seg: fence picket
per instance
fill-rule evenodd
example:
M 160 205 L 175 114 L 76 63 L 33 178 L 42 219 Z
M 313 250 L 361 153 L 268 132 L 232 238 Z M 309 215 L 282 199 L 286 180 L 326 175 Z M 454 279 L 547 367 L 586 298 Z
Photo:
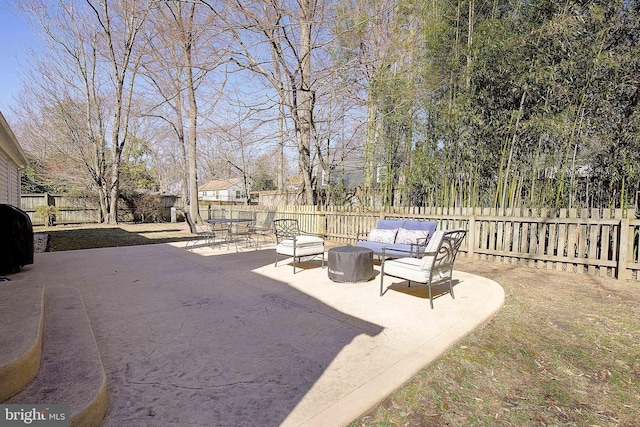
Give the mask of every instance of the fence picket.
M 382 218 L 411 218 L 436 221 L 439 229 L 465 228 L 469 231 L 460 252 L 476 259 L 492 260 L 555 270 L 562 270 L 626 279 L 639 280 L 640 264 L 640 220 L 635 220 L 635 210 L 585 209 L 534 210 L 522 208 L 496 209 L 475 207 L 459 208 L 442 208 L 388 207 L 376 212 L 367 208 L 329 207 L 323 210 L 313 206 L 225 206 L 204 211 L 204 215 L 221 215 L 224 208 L 226 217 L 234 217 L 250 211 L 257 220 L 267 217 L 268 212 L 275 212 L 275 218 L 296 218 L 304 231 L 320 233 L 336 241 L 354 244 L 357 233 L 367 233 L 376 226 L 378 220 Z M 66 196 L 22 195 L 22 208 L 32 216 L 38 205 L 54 203 L 59 207 L 57 214 L 59 221 L 86 222 L 88 218 L 97 223 L 97 210 L 89 199 L 76 199 Z

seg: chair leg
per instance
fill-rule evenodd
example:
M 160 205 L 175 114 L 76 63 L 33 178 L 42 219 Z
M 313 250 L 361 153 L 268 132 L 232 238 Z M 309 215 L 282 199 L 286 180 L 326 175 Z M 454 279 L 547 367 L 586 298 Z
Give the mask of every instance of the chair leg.
M 380 296 L 383 296 L 383 287 L 384 269 L 384 262 L 381 267 L 380 280 Z
M 431 309 L 433 309 L 433 305 L 432 290 L 431 279 L 429 282 L 429 296 Z
M 450 293 L 452 297 L 452 299 L 456 299 L 455 298 L 452 286 L 452 268 L 451 266 L 449 278 L 449 283 Z

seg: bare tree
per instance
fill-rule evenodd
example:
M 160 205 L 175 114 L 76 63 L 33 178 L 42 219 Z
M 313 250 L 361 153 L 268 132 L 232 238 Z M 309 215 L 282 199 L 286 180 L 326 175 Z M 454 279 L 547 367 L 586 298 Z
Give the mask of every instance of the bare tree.
M 110 203 L 108 223 L 117 223 L 118 219 L 117 213 L 122 153 L 129 136 L 129 124 L 131 117 L 135 78 L 139 69 L 142 50 L 136 44 L 136 40 L 141 29 L 147 18 L 152 1 L 120 0 L 116 2 L 106 0 L 86 1 L 97 23 L 96 29 L 100 38 L 102 55 L 106 62 L 111 68 L 109 77 L 113 84 L 113 88 L 110 92 L 112 99 L 113 117 L 110 125 L 111 133 L 111 151 L 112 157 L 111 178 L 108 186 L 110 193 Z
M 314 204 L 313 167 L 311 160 L 315 99 L 312 62 L 314 50 L 319 48 L 317 44 L 322 2 L 311 0 L 290 1 L 286 0 L 259 0 L 250 2 L 232 1 L 224 3 L 224 14 L 212 1 L 200 0 L 206 5 L 225 23 L 225 30 L 232 36 L 235 50 L 233 59 L 240 68 L 254 72 L 266 79 L 276 91 L 280 105 L 284 106 L 294 126 L 298 153 L 299 171 L 303 179 L 304 186 L 302 190 L 303 197 L 306 204 Z M 279 119 L 282 120 L 283 112 L 281 108 Z M 263 59 L 268 52 L 269 60 Z
M 181 180 L 183 197 L 192 218 L 199 219 L 197 191 L 198 187 L 197 162 L 198 155 L 199 101 L 197 94 L 199 88 L 203 87 L 208 72 L 218 67 L 225 60 L 218 49 L 219 41 L 215 41 L 217 33 L 212 27 L 211 17 L 199 12 L 203 5 L 178 1 L 166 1 L 158 8 L 153 16 L 153 31 L 149 35 L 147 57 L 144 67 L 147 80 L 160 98 L 149 110 L 148 115 L 158 117 L 167 123 L 175 135 L 181 158 L 181 162 L 184 167 Z M 218 99 L 216 94 L 222 88 L 216 88 L 206 94 L 211 99 Z
M 68 0 L 52 3 L 40 0 L 32 0 L 22 4 L 22 9 L 32 19 L 50 51 L 46 61 L 32 67 L 32 72 L 41 76 L 51 84 L 39 87 L 50 97 L 39 97 L 43 109 L 64 109 L 63 115 L 75 117 L 74 122 L 66 121 L 69 133 L 75 135 L 74 146 L 81 154 L 98 190 L 101 209 L 101 220 L 116 224 L 122 152 L 129 136 L 134 84 L 139 65 L 140 49 L 135 43 L 153 2 L 140 0 L 88 0 L 80 1 Z M 83 124 L 77 121 L 78 112 L 69 111 L 68 106 L 76 103 L 83 107 Z
M 71 3 L 61 3 L 56 7 L 49 7 L 40 0 L 21 3 L 22 11 L 29 17 L 41 36 L 46 49 L 34 56 L 25 76 L 25 92 L 20 104 L 23 120 L 30 120 L 23 125 L 24 132 L 30 132 L 29 142 L 32 150 L 40 151 L 42 158 L 56 157 L 56 153 L 61 154 L 79 168 L 88 172 L 99 199 L 101 221 L 107 220 L 110 206 L 107 179 L 108 164 L 107 157 L 107 127 L 109 107 L 105 101 L 106 95 L 101 84 L 102 76 L 97 45 L 99 34 L 90 24 L 87 16 L 79 13 Z
M 272 134 L 261 131 L 265 122 L 264 113 L 261 105 L 251 105 L 246 102 L 245 94 L 236 91 L 233 95 L 236 100 L 229 100 L 229 106 L 226 111 L 225 117 L 219 117 L 211 131 L 211 140 L 217 143 L 209 145 L 208 158 L 220 160 L 226 163 L 229 177 L 240 173 L 243 180 L 243 187 L 245 195 L 245 204 L 250 202 L 250 191 L 253 183 L 254 167 L 259 157 L 269 150 L 268 142 Z

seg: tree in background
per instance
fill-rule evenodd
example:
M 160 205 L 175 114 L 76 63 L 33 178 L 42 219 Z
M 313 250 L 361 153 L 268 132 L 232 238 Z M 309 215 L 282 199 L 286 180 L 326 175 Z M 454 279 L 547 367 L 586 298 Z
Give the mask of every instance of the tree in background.
M 285 110 L 293 125 L 298 157 L 299 172 L 303 182 L 301 193 L 305 204 L 314 205 L 314 194 L 312 150 L 315 146 L 313 135 L 315 125 L 314 112 L 316 97 L 314 85 L 316 76 L 312 64 L 323 40 L 323 11 L 330 5 L 329 1 L 309 0 L 292 1 L 286 0 L 273 1 L 263 0 L 248 2 L 215 2 L 200 0 L 205 4 L 225 23 L 225 30 L 231 34 L 233 39 L 232 59 L 241 70 L 248 70 L 266 79 L 276 92 L 279 105 L 279 126 L 281 126 Z M 284 142 L 280 136 L 280 148 Z M 282 161 L 278 169 L 283 170 Z M 323 155 L 316 151 L 318 157 Z
M 220 32 L 215 30 L 212 16 L 206 13 L 206 9 L 195 2 L 167 1 L 154 10 L 150 18 L 151 31 L 146 34 L 146 45 L 143 76 L 154 93 L 147 92 L 146 104 L 148 111 L 144 114 L 149 118 L 162 120 L 175 137 L 175 147 L 179 152 L 178 162 L 182 197 L 192 218 L 199 222 L 197 190 L 198 186 L 198 124 L 201 120 L 200 103 L 202 99 L 217 100 L 219 88 L 212 89 L 206 85 L 207 74 L 223 63 L 223 50 L 217 47 L 226 44 L 219 36 Z
M 32 71 L 31 95 L 40 102 L 32 108 L 33 116 L 44 115 L 47 121 L 35 133 L 48 128 L 54 133 L 65 133 L 56 139 L 59 147 L 65 146 L 65 153 L 89 174 L 100 201 L 100 220 L 117 224 L 117 213 L 122 154 L 126 145 L 133 113 L 133 92 L 141 51 L 135 42 L 145 21 L 152 2 L 132 0 L 108 1 L 61 1 L 54 4 L 39 0 L 31 0 L 20 5 L 30 18 L 49 49 L 34 60 Z M 40 143 L 45 145 L 49 136 L 41 135 Z M 53 122 L 59 127 L 49 128 Z
M 304 203 L 315 203 L 319 179 L 323 180 L 321 203 L 360 203 L 364 205 L 482 206 L 504 209 L 524 207 L 625 207 L 638 199 L 640 188 L 638 129 L 638 33 L 640 10 L 639 1 L 515 0 L 396 0 L 389 2 L 353 0 L 346 3 L 329 0 L 146 2 L 140 0 L 47 2 L 31 0 L 24 7 L 37 20 L 49 47 L 32 65 L 20 113 L 19 135 L 48 176 L 92 189 L 100 198 L 102 219 L 109 222 L 122 176 L 124 152 L 132 137 L 148 140 L 160 187 L 182 189 L 193 213 L 197 208 L 194 185 L 200 173 L 205 179 L 241 176 L 256 183 L 256 157 L 271 154 L 278 188 L 283 188 L 286 160 L 296 163 L 304 182 Z M 338 174 L 347 176 L 356 161 L 364 171 L 362 199 L 339 197 Z M 230 115 L 229 99 L 239 107 Z

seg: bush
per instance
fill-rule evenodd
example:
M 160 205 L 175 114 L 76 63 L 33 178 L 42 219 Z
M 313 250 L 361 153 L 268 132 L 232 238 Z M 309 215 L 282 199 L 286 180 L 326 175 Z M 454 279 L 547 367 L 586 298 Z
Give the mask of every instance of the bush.
M 52 226 L 55 220 L 55 217 L 57 210 L 55 206 L 47 205 L 41 205 L 36 208 L 36 215 L 43 219 L 44 223 L 48 226 Z
M 143 222 L 158 222 L 162 220 L 163 207 L 161 202 L 161 198 L 156 195 L 148 194 L 139 194 L 134 197 L 134 217 L 136 221 Z

